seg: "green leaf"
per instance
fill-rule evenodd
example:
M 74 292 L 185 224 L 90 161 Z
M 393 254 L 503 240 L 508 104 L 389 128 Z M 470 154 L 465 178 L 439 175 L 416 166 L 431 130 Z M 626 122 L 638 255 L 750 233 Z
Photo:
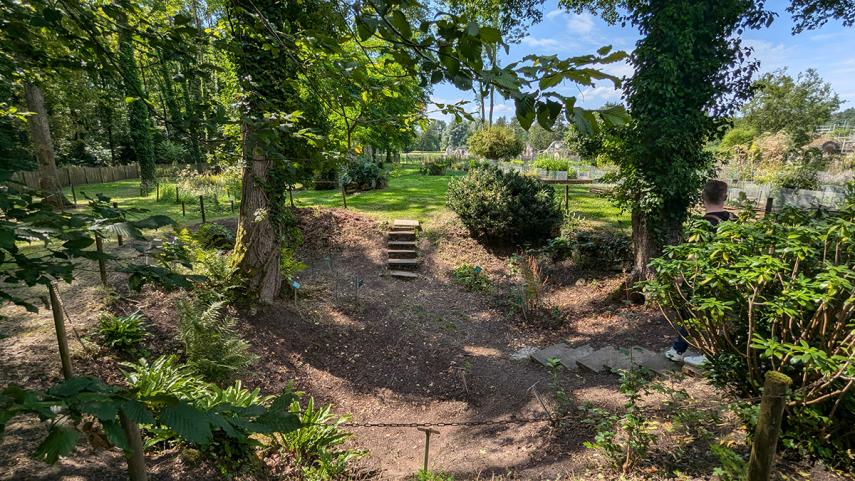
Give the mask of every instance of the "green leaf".
M 611 45 L 607 45 L 602 47 L 597 50 L 597 54 L 601 56 L 606 55 L 611 51 L 612 47 Z
M 155 419 L 143 403 L 133 399 L 122 400 L 120 408 L 127 418 L 139 424 L 147 424 L 152 425 L 156 423 Z
M 562 109 L 562 104 L 553 100 L 548 100 L 547 102 L 538 104 L 537 109 L 537 120 L 539 125 L 544 128 L 551 131 L 552 128 Z
M 560 74 L 556 74 L 548 76 L 542 78 L 539 83 L 539 89 L 544 90 L 553 87 L 561 82 L 563 78 Z
M 58 424 L 52 426 L 48 435 L 36 449 L 34 456 L 39 459 L 50 464 L 54 464 L 60 456 L 66 456 L 73 450 L 80 435 L 77 430 Z
M 55 386 L 52 387 L 46 392 L 50 395 L 60 397 L 67 397 L 75 395 L 95 385 L 98 381 L 97 379 L 90 377 L 73 377 Z
M 159 228 L 164 226 L 171 225 L 175 223 L 173 219 L 166 215 L 154 215 L 141 220 L 131 223 L 136 227 L 142 229 L 146 229 Z
M 479 35 L 482 41 L 489 43 L 495 43 L 501 41 L 501 34 L 499 30 L 495 28 L 487 26 L 480 27 Z
M 211 441 L 212 437 L 210 422 L 206 413 L 182 401 L 164 407 L 160 415 L 160 421 L 174 431 L 183 439 L 189 442 L 197 444 L 206 445 Z
M 127 438 L 119 420 L 114 419 L 112 420 L 100 420 L 102 426 L 107 439 L 111 444 L 125 451 L 129 451 L 129 446 Z
M 535 99 L 533 95 L 527 94 L 515 99 L 516 116 L 521 126 L 526 130 L 528 130 L 534 121 L 536 114 L 534 107 L 535 103 Z
M 63 247 L 67 249 L 82 249 L 88 247 L 96 241 L 92 238 L 87 236 L 85 237 L 81 237 L 69 240 L 62 244 Z
M 598 111 L 605 124 L 613 126 L 622 126 L 630 119 L 623 106 L 617 105 L 602 109 Z
M 397 30 L 404 39 L 410 39 L 412 36 L 412 31 L 409 22 L 403 12 L 399 10 L 395 10 L 391 13 L 391 17 L 387 19 L 392 26 Z

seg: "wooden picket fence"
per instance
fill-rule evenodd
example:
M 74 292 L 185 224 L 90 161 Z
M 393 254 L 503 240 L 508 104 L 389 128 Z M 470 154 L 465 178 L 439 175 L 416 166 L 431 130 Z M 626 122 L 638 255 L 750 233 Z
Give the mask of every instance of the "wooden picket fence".
M 127 179 L 139 178 L 139 166 L 135 164 L 96 167 L 74 166 L 63 167 L 58 169 L 58 177 L 62 186 L 79 185 L 110 182 Z M 37 190 L 39 186 L 39 171 L 22 171 L 14 174 L 12 178 L 13 183 L 24 185 L 29 189 Z

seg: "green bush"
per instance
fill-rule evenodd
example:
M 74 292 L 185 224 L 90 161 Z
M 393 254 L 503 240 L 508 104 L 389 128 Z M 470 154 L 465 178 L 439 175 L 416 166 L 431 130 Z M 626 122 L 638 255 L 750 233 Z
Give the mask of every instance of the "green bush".
M 255 362 L 256 358 L 249 350 L 249 344 L 241 338 L 235 329 L 236 320 L 223 312 L 224 302 L 214 302 L 209 304 L 205 302 L 192 301 L 180 303 L 179 338 L 184 345 L 188 363 L 208 380 L 219 383 L 227 382 Z
M 446 169 L 451 168 L 452 160 L 445 157 L 441 157 L 439 158 L 427 159 L 422 162 L 420 168 L 420 173 L 424 175 L 440 176 L 444 174 Z
M 214 223 L 206 223 L 200 225 L 197 230 L 192 236 L 202 247 L 210 249 L 212 248 L 228 250 L 234 247 L 235 237 L 231 230 L 220 224 Z
M 99 319 L 97 332 L 106 346 L 121 351 L 134 351 L 139 345 L 148 335 L 143 325 L 143 315 L 138 311 L 126 316 L 119 316 L 109 313 L 102 313 Z
M 471 152 L 479 156 L 494 160 L 508 159 L 517 156 L 522 152 L 524 147 L 522 142 L 516 138 L 514 131 L 510 128 L 505 126 L 492 126 L 477 131 L 470 136 L 468 142 L 468 147 Z
M 343 176 L 343 180 L 346 185 L 355 185 L 358 189 L 363 190 L 381 189 L 385 187 L 387 183 L 387 172 L 376 163 L 367 158 L 360 158 L 349 163 Z
M 855 391 L 849 389 L 855 376 L 855 354 L 851 343 L 855 326 L 852 309 L 855 274 L 855 185 L 851 185 L 847 200 L 838 213 L 819 213 L 790 210 L 763 219 L 724 223 L 714 233 L 703 220 L 693 223 L 686 236 L 688 242 L 667 248 L 665 255 L 652 263 L 656 278 L 645 285 L 646 292 L 676 323 L 684 326 L 689 334 L 686 338 L 710 359 L 709 375 L 716 384 L 727 386 L 740 395 L 759 397 L 767 371 L 779 371 L 794 379 L 784 425 L 784 446 L 805 448 L 823 457 L 851 466 L 854 460 L 845 454 L 855 448 L 855 437 L 851 428 L 855 423 Z
M 631 239 L 626 233 L 608 230 L 581 230 L 574 233 L 570 241 L 572 248 L 574 260 L 579 264 L 587 267 L 608 268 L 620 267 L 632 260 L 632 246 Z
M 554 199 L 555 193 L 553 188 L 535 179 L 512 172 L 505 173 L 492 165 L 468 171 L 466 176 L 451 180 L 448 187 L 447 204 L 460 218 L 472 235 L 486 242 L 496 244 L 517 244 L 529 242 L 538 243 L 555 235 L 562 221 L 562 211 Z
M 455 282 L 470 291 L 476 291 L 485 292 L 489 290 L 491 285 L 489 277 L 483 271 L 479 266 L 474 266 L 470 264 L 463 264 L 454 268 L 452 272 L 452 276 Z
M 533 167 L 549 171 L 569 171 L 569 164 L 568 160 L 564 159 L 559 159 L 553 158 L 544 157 L 534 160 Z

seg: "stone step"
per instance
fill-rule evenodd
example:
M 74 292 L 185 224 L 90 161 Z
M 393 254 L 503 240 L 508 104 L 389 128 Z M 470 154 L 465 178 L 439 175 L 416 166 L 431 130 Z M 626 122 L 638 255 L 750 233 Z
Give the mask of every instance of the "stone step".
M 405 258 L 409 259 L 416 258 L 418 254 L 416 250 L 404 249 L 388 249 L 387 252 L 389 258 L 392 259 L 405 259 Z
M 403 230 L 401 231 L 390 231 L 388 235 L 389 240 L 394 241 L 415 241 L 416 237 L 416 230 Z
M 417 241 L 395 241 L 391 240 L 387 242 L 388 247 L 392 249 L 416 249 L 417 245 Z
M 419 220 L 405 219 L 394 219 L 392 225 L 392 230 L 404 229 L 417 230 L 421 229 Z
M 387 260 L 387 265 L 392 269 L 414 269 L 418 267 L 419 261 L 418 259 L 405 259 L 391 258 Z
M 642 367 L 660 374 L 675 370 L 680 366 L 665 358 L 661 353 L 654 352 L 639 346 L 633 346 L 630 350 L 614 348 L 610 345 L 602 349 L 596 350 L 576 361 L 579 366 L 590 371 L 598 373 L 619 370 L 625 370 Z
M 409 280 L 415 279 L 419 277 L 419 275 L 415 273 L 410 271 L 398 270 L 389 270 L 388 272 L 390 276 L 397 278 Z
M 594 352 L 594 348 L 588 345 L 584 345 L 574 348 L 569 347 L 566 343 L 559 343 L 534 352 L 530 357 L 544 366 L 549 366 L 550 359 L 557 358 L 564 367 L 569 370 L 576 370 L 578 367 L 577 361 L 582 358 L 587 356 Z

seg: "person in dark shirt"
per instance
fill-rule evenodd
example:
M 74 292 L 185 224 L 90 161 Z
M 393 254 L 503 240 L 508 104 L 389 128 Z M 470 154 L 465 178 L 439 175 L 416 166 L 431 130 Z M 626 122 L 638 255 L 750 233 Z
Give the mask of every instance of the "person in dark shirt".
M 711 224 L 714 229 L 717 229 L 720 223 L 733 220 L 734 216 L 729 212 L 725 210 L 724 205 L 727 199 L 728 187 L 728 183 L 718 180 L 710 180 L 705 185 L 702 192 L 702 200 L 704 205 L 705 215 L 702 217 Z M 676 362 L 682 362 L 694 366 L 700 366 L 706 362 L 706 357 L 702 355 L 698 356 L 686 356 L 685 354 L 688 349 L 689 345 L 684 336 L 689 335 L 683 327 L 679 327 L 677 336 L 669 350 L 665 352 L 665 357 Z

